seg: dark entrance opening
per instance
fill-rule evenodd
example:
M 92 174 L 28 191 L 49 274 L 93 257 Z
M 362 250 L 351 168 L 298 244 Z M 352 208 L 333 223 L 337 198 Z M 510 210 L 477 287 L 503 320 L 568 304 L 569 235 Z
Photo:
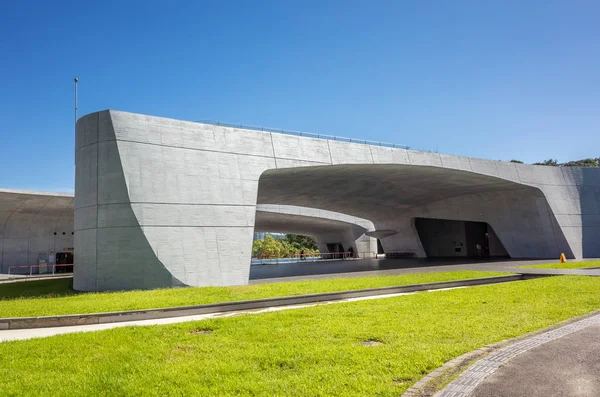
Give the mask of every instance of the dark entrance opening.
M 55 273 L 73 273 L 73 268 L 74 258 L 72 252 L 60 252 L 56 254 L 56 265 Z
M 431 218 L 415 218 L 415 226 L 418 234 L 427 257 L 509 257 L 508 253 L 500 240 L 490 225 L 484 222 L 435 219 Z
M 342 259 L 344 256 L 344 248 L 342 244 L 340 243 L 327 243 L 327 248 L 330 254 L 332 255 L 329 255 L 325 256 L 325 259 Z
M 377 254 L 385 254 L 385 252 L 380 240 L 381 239 L 377 239 Z

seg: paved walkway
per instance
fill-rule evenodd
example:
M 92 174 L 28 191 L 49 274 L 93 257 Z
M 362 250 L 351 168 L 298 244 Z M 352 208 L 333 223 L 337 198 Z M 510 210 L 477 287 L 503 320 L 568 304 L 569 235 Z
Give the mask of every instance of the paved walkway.
M 561 397 L 579 396 L 584 397 L 596 397 L 600 395 L 600 324 L 595 324 L 576 332 L 533 349 L 510 361 L 504 366 L 487 378 L 475 390 L 471 396 L 476 397 L 544 397 L 548 396 Z
M 600 396 L 600 314 L 587 318 L 515 343 L 499 350 L 478 361 L 443 390 L 436 394 L 436 397 L 542 397 Z
M 488 258 L 481 260 L 474 258 L 422 258 L 418 259 L 363 259 L 292 263 L 273 265 L 255 265 L 250 268 L 249 283 L 253 284 L 322 279 L 342 277 L 358 277 L 451 271 L 468 270 L 529 273 L 531 274 L 582 275 L 600 276 L 600 269 L 517 269 L 518 266 L 542 264 L 557 262 L 559 260 L 492 260 Z M 51 276 L 30 278 L 23 276 L 19 279 L 8 279 L 8 275 L 0 274 L 0 284 L 10 282 L 39 280 L 51 277 L 59 278 L 72 276 Z M 585 261 L 595 260 L 586 257 Z
M 431 258 L 427 259 L 367 259 L 292 263 L 276 265 L 260 265 L 251 267 L 250 276 L 250 284 L 270 283 L 274 282 L 322 279 L 337 277 L 360 277 L 384 275 L 393 275 L 413 273 L 424 273 L 450 271 L 469 270 L 511 272 L 534 274 L 577 275 L 587 275 L 600 276 L 600 269 L 521 269 L 516 267 L 527 265 L 545 264 L 554 262 L 558 263 L 558 260 L 492 260 L 488 258 L 484 260 L 478 260 L 471 258 L 456 259 L 452 258 L 440 259 Z M 595 260 L 588 258 L 584 261 Z
M 367 300 L 382 299 L 420 293 L 424 293 L 448 290 L 467 287 L 450 288 L 413 292 L 376 295 L 335 300 L 304 304 L 299 304 L 271 307 L 260 309 L 240 310 L 236 311 L 196 315 L 147 320 L 129 321 L 100 324 L 54 327 L 26 329 L 6 330 L 0 330 L 0 342 L 38 338 L 70 333 L 99 331 L 108 329 L 131 326 L 145 326 L 171 324 L 192 321 L 199 321 L 207 319 L 229 317 L 250 314 L 257 314 L 276 311 L 296 309 L 315 306 Z

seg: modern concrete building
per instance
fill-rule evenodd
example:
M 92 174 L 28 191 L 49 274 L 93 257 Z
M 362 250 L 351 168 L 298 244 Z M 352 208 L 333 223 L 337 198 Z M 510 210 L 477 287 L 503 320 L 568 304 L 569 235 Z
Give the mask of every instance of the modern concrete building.
M 82 117 L 77 123 L 76 146 L 75 229 L 76 267 L 73 286 L 80 290 L 107 290 L 190 285 L 194 286 L 246 284 L 248 279 L 252 240 L 259 204 L 296 206 L 337 212 L 372 222 L 373 228 L 366 235 L 379 238 L 386 252 L 404 256 L 437 256 L 506 255 L 516 258 L 557 258 L 561 252 L 572 257 L 600 257 L 600 169 L 544 167 L 485 160 L 373 145 L 297 136 L 161 118 L 115 111 L 102 111 Z
M 0 273 L 24 273 L 30 270 L 27 266 L 43 263 L 65 263 L 70 260 L 73 252 L 74 213 L 73 208 L 74 196 L 66 194 L 30 192 L 0 189 Z M 53 271 L 50 267 L 41 271 Z

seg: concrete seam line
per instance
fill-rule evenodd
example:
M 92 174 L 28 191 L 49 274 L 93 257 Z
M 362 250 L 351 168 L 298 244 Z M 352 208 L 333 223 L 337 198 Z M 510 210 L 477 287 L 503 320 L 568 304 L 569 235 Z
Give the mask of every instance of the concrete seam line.
M 254 300 L 250 300 L 198 305 L 111 312 L 49 316 L 4 318 L 0 318 L 0 329 L 24 329 L 82 325 L 90 321 L 94 323 L 120 322 L 175 317 L 253 309 L 277 306 L 338 300 L 368 296 L 425 291 L 461 287 L 485 285 L 524 280 L 524 275 L 517 274 L 515 275 L 501 276 L 410 285 L 367 289 L 283 297 Z

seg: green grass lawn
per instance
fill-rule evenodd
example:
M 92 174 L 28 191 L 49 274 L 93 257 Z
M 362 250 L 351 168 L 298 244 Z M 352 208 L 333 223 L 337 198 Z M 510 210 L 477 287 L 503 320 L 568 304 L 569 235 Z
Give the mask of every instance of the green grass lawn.
M 200 396 L 398 396 L 426 374 L 457 356 L 482 346 L 529 332 L 600 308 L 600 278 L 563 276 L 468 288 L 414 294 L 391 298 L 321 306 L 285 311 L 162 326 L 121 328 L 99 332 L 63 335 L 42 339 L 0 343 L 0 389 L 3 395 L 26 396 L 136 395 L 173 396 L 191 395 Z M 363 346 L 362 341 L 381 341 L 379 346 Z
M 537 265 L 529 265 L 519 266 L 519 268 L 536 268 L 559 269 L 575 269 L 596 267 L 600 267 L 600 261 L 581 261 L 579 262 L 575 262 L 557 263 Z
M 229 287 L 175 288 L 141 291 L 98 293 L 75 293 L 69 289 L 70 280 L 66 279 L 47 280 L 0 285 L 0 318 L 92 313 L 181 306 L 235 301 L 319 293 L 436 282 L 505 275 L 510 273 L 470 271 L 456 271 L 451 272 L 412 274 L 392 276 L 377 276 L 354 278 L 341 278 L 251 285 L 247 286 Z

